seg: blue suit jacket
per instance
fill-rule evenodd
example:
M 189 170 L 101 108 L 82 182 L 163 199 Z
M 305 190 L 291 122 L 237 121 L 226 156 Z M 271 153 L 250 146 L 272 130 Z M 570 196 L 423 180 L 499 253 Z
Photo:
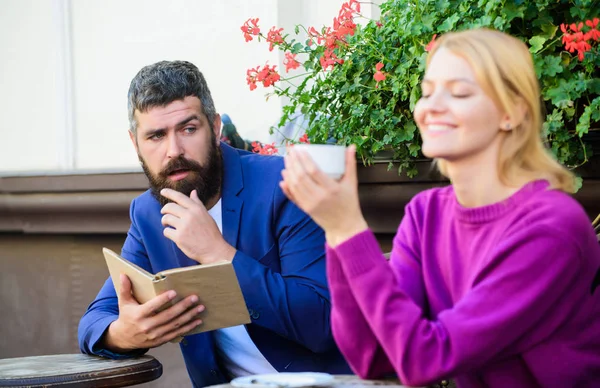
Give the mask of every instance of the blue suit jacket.
M 222 190 L 223 237 L 237 250 L 233 263 L 252 321 L 247 327 L 250 336 L 266 359 L 279 371 L 319 371 L 333 373 L 350 373 L 349 368 L 335 345 L 330 328 L 330 296 L 326 282 L 323 232 L 312 220 L 285 197 L 278 185 L 283 164 L 282 158 L 261 156 L 232 148 L 222 143 L 224 174 Z M 176 244 L 164 237 L 159 204 L 148 191 L 133 200 L 130 208 L 131 226 L 122 250 L 122 256 L 153 273 L 172 268 L 198 264 L 184 255 Z M 118 316 L 118 300 L 110 277 L 81 320 L 79 327 L 79 343 L 82 352 L 114 358 L 128 357 L 143 353 L 146 349 L 124 355 L 111 352 L 101 347 L 101 339 L 106 329 Z M 190 377 L 196 387 L 223 383 L 228 380 L 224 371 L 219 366 L 215 357 L 215 343 L 211 332 L 186 337 L 181 348 Z

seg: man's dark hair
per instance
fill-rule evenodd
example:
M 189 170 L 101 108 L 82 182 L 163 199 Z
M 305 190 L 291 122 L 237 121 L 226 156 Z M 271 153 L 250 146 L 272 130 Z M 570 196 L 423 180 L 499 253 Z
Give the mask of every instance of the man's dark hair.
M 210 128 L 214 131 L 214 120 L 216 116 L 216 112 L 211 94 L 203 75 L 194 64 L 184 61 L 162 61 L 146 66 L 140 70 L 132 80 L 128 93 L 128 116 L 132 133 L 136 134 L 138 124 L 135 118 L 135 111 L 146 112 L 151 108 L 165 106 L 174 101 L 181 100 L 189 96 L 198 97 L 201 103 L 202 112 L 207 117 Z

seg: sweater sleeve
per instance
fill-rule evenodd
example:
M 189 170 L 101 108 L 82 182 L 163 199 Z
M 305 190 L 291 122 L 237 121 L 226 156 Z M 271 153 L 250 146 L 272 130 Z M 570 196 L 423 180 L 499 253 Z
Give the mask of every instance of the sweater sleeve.
M 332 329 L 336 342 L 356 374 L 363 378 L 377 379 L 396 372 L 395 371 L 377 338 L 371 329 L 354 296 L 352 288 L 344 273 L 340 260 L 335 250 L 327 245 L 327 271 L 330 288 L 332 295 Z M 412 300 L 419 306 L 426 310 L 426 300 L 421 271 L 419 239 L 419 227 L 415 215 L 414 209 L 410 204 L 405 207 L 405 214 L 394 238 L 390 261 L 385 260 L 381 251 L 378 247 L 374 249 L 375 258 L 388 272 L 393 271 L 398 283 Z M 395 262 L 392 267 L 389 262 Z M 360 352 L 355 351 L 360 348 Z
M 570 290 L 575 288 L 582 264 L 582 254 L 574 238 L 548 226 L 541 225 L 519 230 L 496 246 L 474 280 L 472 289 L 450 309 L 441 312 L 435 320 L 429 320 L 423 310 L 405 290 L 380 256 L 380 250 L 372 231 L 366 231 L 339 245 L 336 251 L 353 294 L 370 327 L 384 349 L 401 380 L 407 385 L 425 385 L 446 377 L 474 370 L 489 362 L 501 353 L 505 355 L 517 352 L 516 346 L 519 338 L 530 331 L 551 333 L 568 317 L 568 302 L 561 306 L 569 297 Z M 362 349 L 357 347 L 345 354 L 355 368 L 360 362 Z M 562 315 L 562 320 L 544 320 L 550 312 Z M 357 366 L 363 371 L 370 368 L 366 365 Z
M 327 275 L 332 301 L 331 324 L 334 337 L 339 348 L 343 355 L 355 355 L 354 349 L 358 348 L 361 350 L 359 355 L 360 359 L 345 357 L 350 361 L 350 365 L 354 372 L 362 377 L 380 378 L 390 374 L 395 374 L 395 371 L 383 349 L 368 324 L 353 295 L 338 258 L 334 250 L 328 244 L 326 248 L 327 262 Z M 364 365 L 368 366 L 368 370 L 359 369 Z

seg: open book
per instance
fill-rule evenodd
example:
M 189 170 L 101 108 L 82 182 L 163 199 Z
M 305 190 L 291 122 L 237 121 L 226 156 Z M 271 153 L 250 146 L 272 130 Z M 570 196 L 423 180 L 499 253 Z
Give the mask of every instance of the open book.
M 171 269 L 152 274 L 140 267 L 128 261 L 109 249 L 103 247 L 103 252 L 115 288 L 118 292 L 120 285 L 120 274 L 122 273 L 128 276 L 132 284 L 132 294 L 139 303 L 143 303 L 169 290 L 176 290 L 177 296 L 170 303 L 174 304 L 188 296 L 194 294 L 198 296 L 199 300 L 198 304 L 205 305 L 205 310 L 196 317 L 202 319 L 203 323 L 185 335 L 194 334 L 237 325 L 250 323 L 250 318 L 232 263 L 225 261 L 212 264 L 191 266 Z

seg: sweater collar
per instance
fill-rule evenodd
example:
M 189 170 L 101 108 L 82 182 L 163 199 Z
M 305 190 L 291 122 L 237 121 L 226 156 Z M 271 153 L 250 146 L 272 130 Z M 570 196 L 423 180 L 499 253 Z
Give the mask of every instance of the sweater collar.
M 531 197 L 548 188 L 549 182 L 545 180 L 537 180 L 528 183 L 511 196 L 504 200 L 496 203 L 484 206 L 472 208 L 468 208 L 461 205 L 458 201 L 453 190 L 453 198 L 455 214 L 458 220 L 462 222 L 473 223 L 484 223 L 496 220 L 519 205 L 526 201 Z

